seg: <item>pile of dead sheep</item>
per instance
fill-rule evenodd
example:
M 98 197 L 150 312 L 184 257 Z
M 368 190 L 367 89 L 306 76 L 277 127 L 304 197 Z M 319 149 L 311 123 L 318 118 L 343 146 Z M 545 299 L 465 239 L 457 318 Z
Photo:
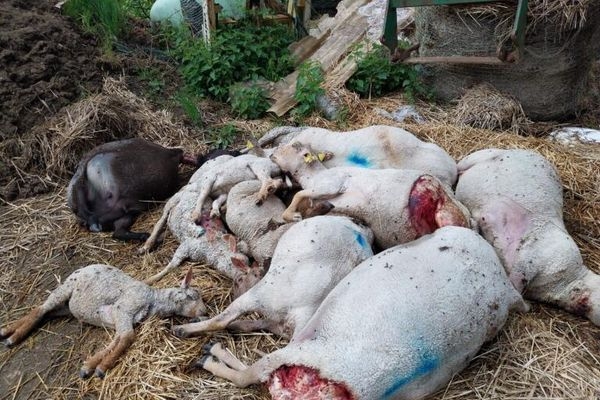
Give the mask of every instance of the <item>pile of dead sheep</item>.
M 103 377 L 135 339 L 133 326 L 151 315 L 181 315 L 195 320 L 171 328 L 174 336 L 191 337 L 219 330 L 248 331 L 265 330 L 290 338 L 289 344 L 248 366 L 216 342 L 206 346 L 196 365 L 239 386 L 265 383 L 274 399 L 324 399 L 423 398 L 448 383 L 504 325 L 510 311 L 528 311 L 524 298 L 551 303 L 600 325 L 600 278 L 584 266 L 580 252 L 564 225 L 562 186 L 553 164 L 534 151 L 489 149 L 472 153 L 457 163 L 440 146 L 422 141 L 403 129 L 387 126 L 372 126 L 349 132 L 335 132 L 324 129 L 281 127 L 268 132 L 244 154 L 216 154 L 199 161 L 177 149 L 168 149 L 138 138 L 108 143 L 95 149 L 82 159 L 68 189 L 68 203 L 82 225 L 93 231 L 114 231 L 115 238 L 144 241 L 140 254 L 153 250 L 167 226 L 180 244 L 165 269 L 141 282 L 110 266 L 97 264 L 74 271 L 38 308 L 0 330 L 7 345 L 16 345 L 46 316 L 66 310 L 83 322 L 115 328 L 116 335 L 109 345 L 86 360 L 79 374 Z M 225 310 L 209 319 L 200 291 L 191 287 L 191 268 L 179 288 L 155 289 L 150 286 L 187 260 L 203 261 L 233 280 L 235 299 Z M 151 234 L 130 231 L 137 215 L 145 210 L 148 199 L 169 199 Z M 202 164 L 177 194 L 177 168 L 181 162 Z M 240 320 L 239 316 L 257 311 L 264 319 Z

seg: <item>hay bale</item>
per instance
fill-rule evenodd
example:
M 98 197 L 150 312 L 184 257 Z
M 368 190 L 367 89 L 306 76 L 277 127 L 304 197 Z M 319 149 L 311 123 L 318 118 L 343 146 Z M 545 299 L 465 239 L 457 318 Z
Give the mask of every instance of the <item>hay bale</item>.
M 520 102 L 527 116 L 538 120 L 561 119 L 571 116 L 578 111 L 580 101 L 586 90 L 588 74 L 598 46 L 590 40 L 600 29 L 596 21 L 600 16 L 600 0 L 588 0 L 585 7 L 581 6 L 574 12 L 561 19 L 556 16 L 549 20 L 542 18 L 544 4 L 539 5 L 538 15 L 529 15 L 529 23 L 522 60 L 516 64 L 490 65 L 436 65 L 427 67 L 427 82 L 439 98 L 445 101 L 457 99 L 463 94 L 465 89 L 482 82 L 488 82 L 502 92 L 511 94 Z M 465 14 L 465 7 L 420 7 L 415 10 L 416 32 L 417 40 L 421 43 L 420 56 L 480 56 L 495 57 L 498 43 L 506 34 L 498 27 L 506 26 L 506 19 L 500 11 L 496 16 L 490 12 Z M 515 6 L 508 8 L 514 17 Z M 487 10 L 496 10 L 491 7 L 508 7 L 500 6 L 488 6 Z M 532 7 L 536 7 L 539 2 L 532 2 Z M 559 3 L 546 1 L 553 5 Z
M 458 125 L 467 125 L 476 128 L 495 130 L 510 130 L 517 132 L 528 123 L 527 119 L 520 103 L 510 96 L 503 95 L 491 85 L 484 83 L 468 89 L 458 102 L 451 112 L 451 116 L 452 122 Z
M 164 110 L 153 110 L 147 101 L 127 90 L 123 79 L 105 78 L 102 92 L 68 106 L 36 135 L 33 150 L 38 152 L 37 156 L 42 157 L 39 161 L 45 165 L 47 173 L 56 177 L 64 177 L 74 170 L 82 155 L 98 145 L 110 141 L 138 136 L 166 146 L 181 146 L 184 142 L 183 138 L 189 134 L 187 128 L 180 124 L 174 122 L 170 113 Z M 31 154 L 32 159 L 37 154 Z

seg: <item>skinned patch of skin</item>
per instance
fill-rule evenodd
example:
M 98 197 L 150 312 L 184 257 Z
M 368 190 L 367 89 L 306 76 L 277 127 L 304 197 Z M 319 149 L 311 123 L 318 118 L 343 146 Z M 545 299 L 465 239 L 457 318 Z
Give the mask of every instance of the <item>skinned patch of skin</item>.
M 222 218 L 214 218 L 210 216 L 210 209 L 202 213 L 199 219 L 196 223 L 198 225 L 206 232 L 208 241 L 210 242 L 214 240 L 218 234 L 226 234 L 228 233 L 221 219 Z
M 584 317 L 589 314 L 592 310 L 592 306 L 590 302 L 590 295 L 589 290 L 574 289 L 571 294 L 570 310 L 573 314 Z
M 331 399 L 340 400 L 355 400 L 355 398 L 343 383 L 333 381 L 320 377 L 318 370 L 301 365 L 283 365 L 273 372 L 267 383 L 271 395 L 274 400 L 300 399 L 307 400 Z
M 456 226 L 468 227 L 469 223 L 461 211 L 450 199 L 439 182 L 429 175 L 423 175 L 416 180 L 410 192 L 408 205 L 409 211 L 409 217 L 411 224 L 417 233 L 417 237 L 432 233 L 437 229 L 442 227 L 451 225 Z

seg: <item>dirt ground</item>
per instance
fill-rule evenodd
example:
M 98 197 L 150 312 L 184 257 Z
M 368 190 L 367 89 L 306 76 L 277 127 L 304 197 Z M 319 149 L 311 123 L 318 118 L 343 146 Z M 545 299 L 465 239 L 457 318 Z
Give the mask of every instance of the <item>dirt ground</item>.
M 177 244 L 169 237 L 158 251 L 146 257 L 135 256 L 136 244 L 117 242 L 107 234 L 90 234 L 80 230 L 65 202 L 66 178 L 47 178 L 35 158 L 26 157 L 35 129 L 65 106 L 101 89 L 103 76 L 114 76 L 140 65 L 133 61 L 107 61 L 100 52 L 94 39 L 82 33 L 54 7 L 56 0 L 0 0 L 0 187 L 0 325 L 12 320 L 28 311 L 75 268 L 92 263 L 112 264 L 135 276 L 146 277 L 150 268 L 157 269 L 168 262 Z M 564 358 L 564 368 L 580 368 L 584 376 L 572 383 L 574 396 L 548 389 L 553 383 L 544 381 L 545 374 L 556 379 L 560 371 L 539 371 L 535 360 L 515 360 L 512 367 L 523 368 L 523 383 L 537 379 L 543 383 L 531 385 L 532 398 L 595 398 L 600 398 L 600 379 L 597 374 L 600 363 L 600 330 L 588 322 L 549 307 L 534 305 L 534 317 L 513 316 L 499 341 L 486 346 L 476 362 L 453 381 L 456 395 L 438 394 L 437 398 L 486 399 L 516 398 L 510 393 L 496 392 L 490 388 L 499 373 L 493 370 L 497 359 L 505 357 L 513 342 L 523 345 L 540 346 L 529 333 L 543 331 L 542 340 L 559 338 L 567 344 L 564 354 L 555 349 L 555 356 Z M 0 348 L 0 399 L 118 399 L 120 394 L 111 392 L 111 379 L 81 381 L 77 374 L 82 360 L 107 343 L 113 333 L 72 320 L 59 319 L 44 324 L 40 330 L 14 349 Z M 265 399 L 265 392 L 257 388 L 224 392 L 214 386 L 208 373 L 194 373 L 189 380 L 162 383 L 153 388 L 131 376 L 130 386 L 139 388 L 135 398 L 174 398 L 207 399 L 232 398 Z M 175 353 L 171 342 L 156 346 L 156 335 L 168 335 L 168 326 L 176 320 L 152 321 L 148 330 L 141 331 L 134 356 L 122 358 L 117 368 L 123 371 L 138 364 L 146 346 L 165 347 L 146 351 L 153 354 L 149 364 L 161 364 L 160 351 Z M 210 291 L 214 286 L 231 284 L 203 266 L 194 264 L 198 272 L 205 274 L 200 284 L 211 313 L 223 308 L 230 298 Z M 583 254 L 586 261 L 599 257 L 598 228 L 569 219 L 567 227 L 579 241 L 595 246 L 595 251 Z M 232 346 L 262 341 L 261 349 L 243 356 L 247 359 L 255 359 L 260 351 L 281 346 L 282 342 L 262 334 L 232 338 L 223 334 L 214 336 Z M 149 230 L 161 211 L 156 210 L 140 220 L 135 228 Z M 206 339 L 193 343 L 175 342 L 179 348 L 185 347 L 188 354 L 198 354 Z M 195 359 L 187 355 L 165 369 L 178 372 Z M 179 273 L 160 281 L 163 287 L 177 285 Z M 567 200 L 567 207 L 577 209 L 576 195 Z M 597 215 L 598 209 L 589 209 L 590 214 Z M 133 81 L 131 87 L 135 89 L 140 82 Z M 596 158 L 600 159 L 600 153 L 595 149 Z

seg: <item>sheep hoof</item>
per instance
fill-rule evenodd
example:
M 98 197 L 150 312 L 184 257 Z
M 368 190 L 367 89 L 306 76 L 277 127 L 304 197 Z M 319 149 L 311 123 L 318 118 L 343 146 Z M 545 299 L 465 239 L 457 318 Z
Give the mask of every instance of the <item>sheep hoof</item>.
M 217 345 L 218 345 L 218 342 L 213 342 L 211 341 L 202 346 L 202 354 L 205 355 L 210 355 L 211 353 L 212 348 Z
M 102 379 L 104 379 L 105 375 L 105 372 L 98 368 L 96 368 L 95 373 L 94 375 L 99 378 Z
M 183 327 L 179 325 L 172 327 L 172 333 L 177 337 L 182 338 L 186 338 L 188 335 Z
M 82 367 L 79 372 L 79 375 L 81 379 L 87 379 L 91 377 L 92 373 L 93 372 L 89 369 L 85 367 Z
M 198 359 L 194 365 L 198 368 L 204 368 L 204 366 L 206 363 L 208 361 L 213 359 L 213 356 L 209 354 L 205 354 L 200 358 Z
M 137 249 L 137 254 L 140 255 L 144 255 L 149 253 L 149 248 L 146 248 L 146 246 L 143 246 Z
M 13 342 L 10 338 L 5 340 L 4 339 L 3 344 L 7 347 L 13 347 L 15 343 L 13 343 Z
M 293 218 L 292 217 L 293 222 L 298 222 L 302 221 L 302 215 L 299 213 L 294 213 Z

